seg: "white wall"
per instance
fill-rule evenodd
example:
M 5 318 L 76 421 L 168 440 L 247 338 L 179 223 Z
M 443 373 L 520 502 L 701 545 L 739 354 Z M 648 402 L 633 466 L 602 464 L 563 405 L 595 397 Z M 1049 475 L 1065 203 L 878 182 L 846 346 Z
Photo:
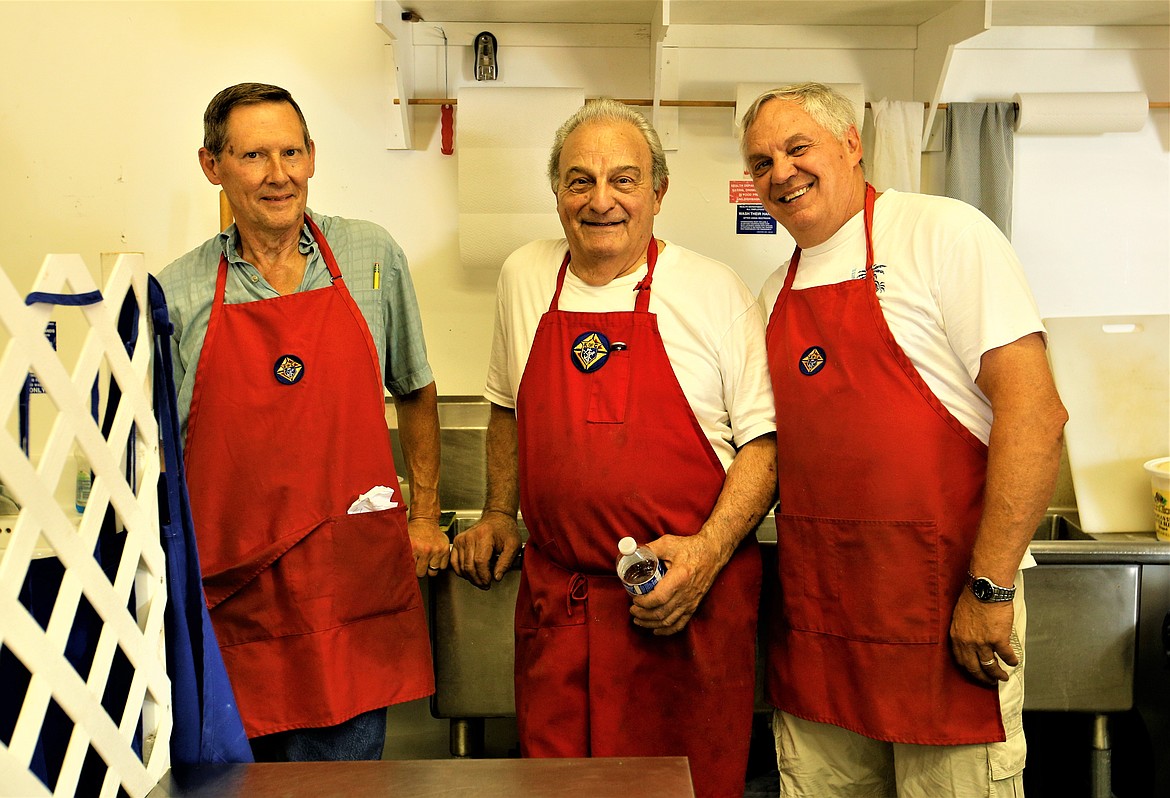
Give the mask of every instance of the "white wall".
M 1025 266 L 1042 312 L 1046 316 L 1170 313 L 1170 112 L 1154 109 L 1142 131 L 1088 136 L 1016 135 L 1013 242 Z M 974 48 L 957 51 L 943 91 L 947 99 L 972 102 L 1011 98 L 1014 92 L 1089 91 L 1145 91 L 1151 101 L 1170 99 L 1170 71 L 1164 27 L 1151 45 L 1144 35 L 1105 37 L 1111 44 L 1094 50 L 1075 46 L 1078 31 L 1055 32 L 1049 48 L 1026 50 L 998 49 L 997 43 L 1015 41 L 1018 30 L 993 31 L 981 37 Z
M 324 213 L 370 218 L 391 230 L 410 258 L 441 394 L 478 394 L 482 389 L 492 321 L 494 276 L 465 272 L 458 263 L 456 158 L 439 154 L 437 108 L 417 108 L 414 151 L 387 151 L 384 50 L 389 40 L 375 24 L 373 2 L 159 2 L 9 2 L 0 4 L 0 241 L 0 264 L 19 287 L 29 284 L 45 252 L 80 252 L 97 272 L 100 251 L 142 251 L 155 272 L 217 229 L 217 189 L 206 182 L 197 165 L 202 109 L 219 88 L 250 79 L 288 87 L 303 107 L 319 151 L 309 205 Z M 1167 112 L 1154 110 L 1143 132 L 1090 137 L 1016 138 L 1015 240 L 1045 316 L 1170 311 L 1170 163 Z M 660 235 L 733 264 L 753 289 L 792 249 L 788 236 L 736 236 L 727 181 L 742 178 L 728 109 L 682 109 L 677 150 L 668 153 L 672 182 L 656 229 Z M 1154 101 L 1170 97 L 1165 30 L 1159 48 L 975 49 L 957 52 L 942 100 L 1002 100 L 1019 91 L 1145 90 Z M 795 49 L 689 47 L 679 51 L 679 96 L 688 99 L 733 99 L 735 83 L 810 78 L 833 82 L 864 82 L 869 98 L 908 99 L 912 94 L 913 52 L 907 48 Z M 500 41 L 501 86 L 584 86 L 586 96 L 650 97 L 652 91 L 649 48 L 512 47 Z M 418 96 L 443 94 L 436 46 L 417 49 Z M 450 93 L 472 83 L 469 48 L 451 48 Z

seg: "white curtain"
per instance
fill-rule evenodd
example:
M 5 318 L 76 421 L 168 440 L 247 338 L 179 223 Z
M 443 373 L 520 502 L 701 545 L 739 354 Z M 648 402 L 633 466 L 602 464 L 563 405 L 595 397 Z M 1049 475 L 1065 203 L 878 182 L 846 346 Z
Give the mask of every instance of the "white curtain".
M 871 103 L 874 131 L 871 152 L 866 152 L 869 180 L 879 192 L 888 189 L 910 192 L 919 192 L 921 183 L 921 145 L 924 111 L 922 102 L 904 101 L 892 101 L 884 98 Z

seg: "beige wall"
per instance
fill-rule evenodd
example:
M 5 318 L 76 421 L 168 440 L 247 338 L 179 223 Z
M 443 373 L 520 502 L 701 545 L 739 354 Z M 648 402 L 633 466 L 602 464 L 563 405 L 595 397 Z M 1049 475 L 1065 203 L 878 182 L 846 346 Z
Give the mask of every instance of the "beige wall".
M 0 195 L 3 242 L 0 264 L 20 288 L 29 284 L 45 252 L 80 252 L 97 273 L 101 251 L 141 250 L 154 271 L 215 232 L 218 197 L 197 166 L 203 108 L 219 88 L 248 79 L 288 87 L 302 104 L 319 151 L 309 204 L 324 213 L 372 218 L 389 229 L 410 256 L 440 393 L 455 395 L 481 392 L 491 332 L 494 276 L 464 272 L 458 261 L 456 159 L 439 154 L 436 109 L 417 110 L 414 151 L 387 151 L 384 50 L 389 40 L 375 24 L 373 2 L 8 2 L 0 3 Z M 1139 134 L 1017 139 L 1016 242 L 1045 315 L 1169 311 L 1170 134 L 1165 111 L 1160 111 Z M 671 186 L 656 228 L 661 235 L 732 264 L 754 290 L 792 248 L 787 236 L 736 236 L 727 182 L 742 177 L 727 109 L 683 109 L 679 115 L 679 150 L 670 152 Z M 1066 49 L 972 49 L 957 53 L 943 100 L 1006 100 L 1015 91 L 1145 90 L 1153 100 L 1170 96 L 1164 29 L 1161 47 Z M 864 82 L 868 98 L 908 99 L 912 92 L 913 52 L 905 49 L 813 50 L 688 47 L 679 51 L 679 95 L 688 99 L 732 99 L 736 82 L 814 78 L 830 82 Z M 649 54 L 637 48 L 512 47 L 501 42 L 501 86 L 583 86 L 587 95 L 650 96 Z M 442 94 L 435 46 L 417 48 L 418 95 Z M 454 54 L 449 89 L 473 83 L 469 56 Z M 930 155 L 924 173 L 937 174 L 937 155 Z

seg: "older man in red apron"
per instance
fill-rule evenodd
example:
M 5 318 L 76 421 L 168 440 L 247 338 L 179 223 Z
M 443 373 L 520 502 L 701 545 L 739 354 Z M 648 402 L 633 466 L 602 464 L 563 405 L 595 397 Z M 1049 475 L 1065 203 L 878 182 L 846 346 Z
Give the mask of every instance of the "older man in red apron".
M 798 243 L 790 262 L 765 283 L 761 301 L 770 309 L 767 342 L 778 420 L 780 510 L 777 520 L 780 606 L 768 647 L 768 698 L 773 703 L 783 796 L 962 796 L 1019 794 L 1025 749 L 1020 721 L 1023 689 L 1023 604 L 1018 569 L 1054 486 L 1065 414 L 1048 370 L 1037 314 L 1007 241 L 979 212 L 952 200 L 891 192 L 881 196 L 863 180 L 860 146 L 849 103 L 826 87 L 810 84 L 766 92 L 744 118 L 743 154 L 762 202 Z
M 487 396 L 494 402 L 489 430 L 489 493 L 482 521 L 456 539 L 452 567 L 483 588 L 500 578 L 518 550 L 517 503 L 529 532 L 516 611 L 516 696 L 521 749 L 525 756 L 687 756 L 697 796 L 742 796 L 754 695 L 756 619 L 761 573 L 753 530 L 771 503 L 774 448 L 760 316 L 743 284 L 728 268 L 652 236 L 652 223 L 666 189 L 665 161 L 655 134 L 637 113 L 612 100 L 585 107 L 560 129 L 549 171 L 567 241 L 536 241 L 511 255 L 500 278 L 497 332 Z M 653 548 L 669 569 L 654 591 L 631 601 L 614 573 L 617 541 L 626 534 Z
M 257 759 L 379 759 L 385 734 L 385 707 L 434 692 L 428 634 L 416 576 L 445 567 L 449 548 L 437 525 L 437 411 L 429 368 L 412 367 L 423 379 L 402 392 L 403 439 L 416 484 L 409 533 L 406 507 L 396 495 L 367 512 L 349 512 L 360 495 L 380 486 L 398 489 L 385 417 L 381 349 L 393 360 L 401 346 L 390 333 L 380 346 L 348 285 L 360 284 L 365 305 L 382 303 L 381 279 L 407 282 L 384 290 L 410 294 L 404 263 L 391 247 L 382 263 L 347 256 L 344 274 L 322 227 L 347 250 L 374 251 L 391 240 L 374 225 L 306 214 L 305 204 L 314 151 L 298 107 L 280 88 L 245 83 L 219 93 L 207 110 L 207 141 L 199 156 L 208 180 L 224 187 L 236 217 L 236 225 L 163 271 L 161 278 L 175 309 L 180 396 L 189 396 L 185 454 L 196 535 L 211 618 Z M 386 384 L 392 384 L 404 366 L 389 364 Z M 387 321 L 379 310 L 371 313 L 380 325 Z M 405 310 L 415 313 L 411 294 Z

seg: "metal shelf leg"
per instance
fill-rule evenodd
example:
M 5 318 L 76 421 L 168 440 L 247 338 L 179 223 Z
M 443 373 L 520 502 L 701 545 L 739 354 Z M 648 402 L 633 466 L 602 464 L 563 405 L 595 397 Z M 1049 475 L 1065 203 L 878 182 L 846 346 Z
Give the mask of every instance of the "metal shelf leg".
M 1111 744 L 1108 727 L 1108 716 L 1104 714 L 1095 714 L 1094 721 L 1091 769 L 1092 791 L 1092 798 L 1114 798 L 1111 788 Z
M 485 737 L 485 722 L 483 718 L 453 718 L 450 720 L 449 745 L 451 754 L 456 757 L 482 757 L 484 749 Z

